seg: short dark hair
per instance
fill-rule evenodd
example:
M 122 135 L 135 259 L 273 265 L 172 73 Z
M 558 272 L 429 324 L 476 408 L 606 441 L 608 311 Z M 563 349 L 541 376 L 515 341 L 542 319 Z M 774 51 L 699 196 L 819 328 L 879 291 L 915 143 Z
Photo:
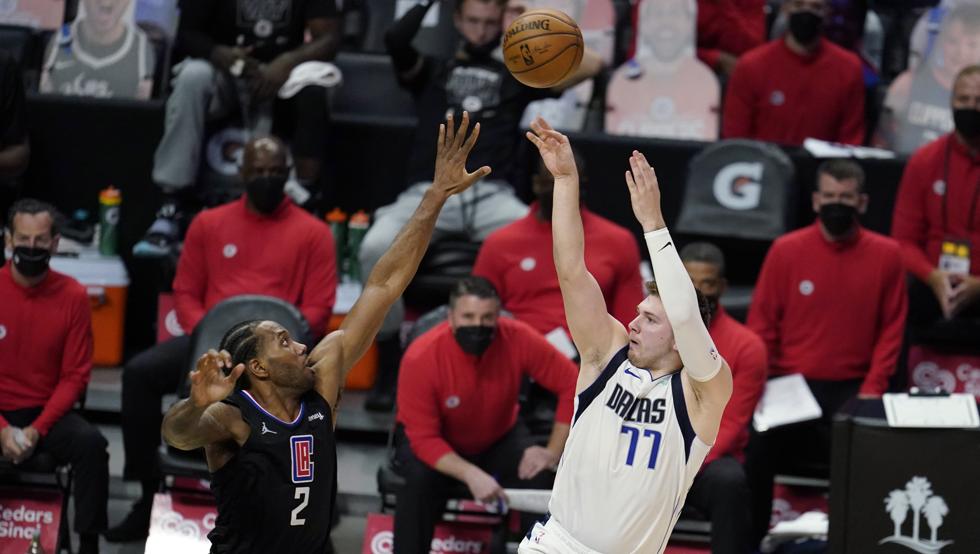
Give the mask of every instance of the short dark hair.
M 953 84 L 953 88 L 955 91 L 956 86 L 962 78 L 972 75 L 976 74 L 980 74 L 980 64 L 972 64 L 965 67 L 959 71 L 954 79 Z
M 711 317 L 711 313 L 709 305 L 705 296 L 698 290 L 694 288 L 697 299 L 700 314 L 703 322 L 706 327 L 710 326 Z M 646 281 L 645 286 L 646 290 L 649 295 L 660 297 L 661 296 L 656 281 Z
M 838 181 L 842 181 L 848 179 L 854 179 L 857 183 L 858 193 L 863 193 L 866 177 L 863 168 L 857 163 L 848 159 L 830 159 L 820 164 L 817 171 L 818 178 L 814 186 L 815 190 L 819 190 L 819 175 L 827 175 Z
M 449 297 L 449 304 L 450 308 L 454 307 L 457 300 L 461 297 L 467 295 L 473 295 L 482 299 L 495 299 L 499 304 L 500 300 L 499 295 L 493 284 L 485 278 L 476 276 L 469 276 L 459 279 L 454 285 Z
M 455 13 L 461 13 L 462 7 L 465 3 L 469 1 L 473 2 L 488 3 L 493 3 L 497 5 L 501 8 L 505 8 L 509 0 L 455 0 Z
M 232 360 L 232 368 L 223 369 L 227 375 L 232 369 L 240 363 L 246 365 L 246 371 L 241 375 L 236 383 L 236 390 L 248 389 L 251 385 L 247 370 L 248 363 L 259 355 L 260 336 L 255 332 L 262 320 L 248 320 L 237 324 L 227 331 L 221 340 L 219 350 L 228 350 Z
M 680 256 L 682 262 L 702 262 L 717 266 L 720 277 L 724 277 L 726 268 L 724 255 L 719 247 L 706 241 L 692 242 L 681 249 Z
M 61 216 L 57 209 L 49 203 L 31 198 L 23 198 L 16 201 L 10 208 L 7 215 L 7 228 L 12 235 L 14 231 L 14 217 L 19 214 L 35 215 L 41 213 L 48 213 L 52 218 L 51 235 L 55 236 L 59 235 L 59 229 L 58 222 Z

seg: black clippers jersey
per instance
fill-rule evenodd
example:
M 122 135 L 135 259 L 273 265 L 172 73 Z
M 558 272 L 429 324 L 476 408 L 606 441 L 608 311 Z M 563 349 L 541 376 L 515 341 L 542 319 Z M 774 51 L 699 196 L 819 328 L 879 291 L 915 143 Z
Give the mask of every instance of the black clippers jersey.
M 299 415 L 294 422 L 285 422 L 266 412 L 247 391 L 237 391 L 224 400 L 239 409 L 252 430 L 246 442 L 227 464 L 212 474 L 211 488 L 217 498 L 218 514 L 215 527 L 208 536 L 212 544 L 211 553 L 298 553 L 321 554 L 329 552 L 329 537 L 336 491 L 336 448 L 330 406 L 315 390 L 303 396 Z

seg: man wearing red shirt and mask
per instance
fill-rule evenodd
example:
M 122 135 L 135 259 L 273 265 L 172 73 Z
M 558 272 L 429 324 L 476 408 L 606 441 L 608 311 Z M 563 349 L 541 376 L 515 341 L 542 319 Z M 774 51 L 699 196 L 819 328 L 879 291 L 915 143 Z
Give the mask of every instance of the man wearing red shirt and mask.
M 550 470 L 558 465 L 569 432 L 577 372 L 576 367 L 527 324 L 500 317 L 500 300 L 490 281 L 479 277 L 461 278 L 450 295 L 448 320 L 416 339 L 405 352 L 401 366 L 397 393 L 398 450 L 397 459 L 407 483 L 398 494 L 394 526 L 394 553 L 428 554 L 434 526 L 445 506 L 447 490 L 456 481 L 464 482 L 475 499 L 486 501 L 505 498 L 502 487 L 550 489 L 555 475 Z M 518 420 L 518 392 L 526 375 L 558 396 L 554 426 L 546 448 L 534 444 L 523 422 Z
M 951 101 L 955 131 L 922 147 L 908 161 L 899 189 L 892 221 L 892 235 L 901 245 L 905 268 L 916 278 L 910 286 L 910 326 L 915 329 L 934 327 L 936 338 L 975 347 L 980 327 L 980 257 L 976 249 L 980 246 L 980 97 L 980 65 L 973 65 L 961 70 L 954 82 Z
M 74 473 L 75 522 L 73 530 L 80 534 L 79 554 L 98 553 L 98 533 L 105 529 L 109 478 L 107 442 L 97 429 L 71 409 L 84 391 L 90 378 L 93 341 L 89 300 L 85 288 L 72 278 L 50 270 L 48 266 L 51 255 L 57 250 L 59 236 L 55 221 L 57 216 L 54 207 L 32 199 L 22 199 L 12 205 L 7 222 L 6 246 L 14 252 L 11 260 L 0 269 L 0 422 L 0 441 L 3 457 L 19 464 L 37 451 L 49 452 L 59 463 L 71 463 Z
M 743 465 L 744 450 L 749 438 L 749 425 L 756 406 L 764 390 L 767 371 L 766 347 L 760 337 L 726 313 L 719 300 L 726 288 L 724 255 L 718 247 L 709 243 L 697 242 L 686 245 L 680 252 L 680 257 L 695 286 L 707 299 L 711 314 L 709 333 L 722 357 L 729 363 L 733 376 L 733 391 L 722 418 L 719 433 L 688 493 L 686 503 L 709 515 L 711 523 L 711 554 L 743 554 L 750 552 L 751 516 L 746 508 L 750 501 L 750 493 Z
M 141 480 L 143 495 L 123 522 L 106 533 L 108 539 L 114 541 L 136 540 L 147 536 L 153 497 L 160 479 L 157 457 L 162 419 L 160 407 L 162 397 L 176 390 L 181 372 L 187 371 L 191 332 L 208 310 L 225 299 L 244 294 L 258 294 L 276 297 L 295 305 L 307 320 L 313 335 L 321 336 L 332 313 L 337 279 L 333 238 L 327 225 L 292 203 L 283 193 L 288 173 L 286 146 L 276 138 L 258 138 L 245 145 L 241 174 L 246 192 L 239 200 L 202 212 L 191 223 L 178 264 L 173 286 L 178 322 L 188 334 L 157 345 L 131 359 L 123 370 L 122 425 L 126 459 L 124 478 Z
M 544 335 L 553 337 L 552 332 L 564 336 L 563 342 L 570 345 L 565 313 L 552 252 L 551 214 L 553 200 L 554 178 L 540 162 L 532 180 L 532 189 L 536 198 L 528 215 L 490 234 L 480 249 L 472 274 L 487 278 L 499 292 L 503 308 Z M 635 239 L 628 230 L 582 207 L 582 214 L 585 230 L 587 263 L 597 280 L 612 314 L 626 326 L 635 316 L 635 307 L 643 298 L 643 281 L 639 270 L 640 258 Z M 584 163 L 576 152 L 576 162 L 580 175 L 584 175 Z
M 827 0 L 787 0 L 782 6 L 788 17 L 789 32 L 783 37 L 751 50 L 739 59 L 728 85 L 724 106 L 722 133 L 723 138 L 746 138 L 790 145 L 801 145 L 806 137 L 849 144 L 862 144 L 865 136 L 864 84 L 861 61 L 858 57 L 822 37 L 823 20 L 827 12 Z
M 889 378 L 894 373 L 903 338 L 907 307 L 906 287 L 899 244 L 889 238 L 862 228 L 857 215 L 866 211 L 869 197 L 863 192 L 864 171 L 851 160 L 830 160 L 818 167 L 817 186 L 811 202 L 818 217 L 816 223 L 778 238 L 772 245 L 761 268 L 748 317 L 748 325 L 766 343 L 771 375 L 803 374 L 824 415 L 818 420 L 777 428 L 753 436 L 747 453 L 746 468 L 752 490 L 755 529 L 760 538 L 768 527 L 772 501 L 772 480 L 775 472 L 800 460 L 829 463 L 831 419 L 845 401 L 857 395 L 876 398 L 887 390 Z

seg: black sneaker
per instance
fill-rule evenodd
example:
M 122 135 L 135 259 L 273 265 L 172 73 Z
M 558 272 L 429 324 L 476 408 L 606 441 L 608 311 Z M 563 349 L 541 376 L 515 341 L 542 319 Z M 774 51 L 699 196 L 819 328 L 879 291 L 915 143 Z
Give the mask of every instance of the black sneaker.
M 133 255 L 137 257 L 150 258 L 156 258 L 167 257 L 178 250 L 180 244 L 181 224 L 186 217 L 175 202 L 167 202 L 162 205 L 158 212 L 155 220 L 144 236 L 133 248 Z
M 132 542 L 141 540 L 145 540 L 148 536 L 152 509 L 152 502 L 141 500 L 134 504 L 132 509 L 125 519 L 117 525 L 109 529 L 103 534 L 107 541 L 112 542 Z

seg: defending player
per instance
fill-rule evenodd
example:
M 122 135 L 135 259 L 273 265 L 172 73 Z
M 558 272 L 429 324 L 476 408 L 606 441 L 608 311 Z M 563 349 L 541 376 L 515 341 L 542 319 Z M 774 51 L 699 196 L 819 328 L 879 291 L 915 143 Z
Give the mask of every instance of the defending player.
M 348 371 L 370 346 L 389 307 L 402 293 L 414 275 L 430 239 L 438 214 L 447 199 L 491 172 L 485 165 L 472 174 L 465 170 L 465 161 L 479 134 L 479 123 L 466 139 L 469 116 L 464 112 L 459 131 L 455 132 L 452 116 L 440 127 L 434 181 L 413 216 L 372 271 L 362 293 L 345 318 L 341 328 L 325 337 L 308 357 L 305 345 L 295 342 L 279 324 L 269 321 L 242 322 L 231 329 L 222 340 L 221 353 L 213 350 L 201 357 L 191 376 L 191 396 L 173 406 L 164 419 L 163 434 L 168 444 L 187 450 L 204 447 L 218 505 L 217 525 L 209 535 L 213 553 L 329 553 L 329 534 L 337 480 L 334 429 L 341 390 Z
M 583 253 L 583 229 L 579 209 L 578 176 L 568 139 L 539 118 L 528 134 L 555 179 L 553 217 L 554 255 L 569 328 L 581 356 L 575 413 L 549 505 L 550 519 L 534 526 L 519 548 L 519 553 L 662 553 L 693 479 L 718 432 L 721 417 L 732 390 L 731 370 L 715 348 L 706 328 L 707 305 L 695 290 L 669 235 L 660 208 L 660 189 L 654 172 L 641 153 L 634 150 L 626 177 L 634 214 L 643 228 L 657 281 L 646 284 L 649 295 L 638 305 L 638 314 L 627 330 L 608 313 L 600 290 L 585 264 Z

